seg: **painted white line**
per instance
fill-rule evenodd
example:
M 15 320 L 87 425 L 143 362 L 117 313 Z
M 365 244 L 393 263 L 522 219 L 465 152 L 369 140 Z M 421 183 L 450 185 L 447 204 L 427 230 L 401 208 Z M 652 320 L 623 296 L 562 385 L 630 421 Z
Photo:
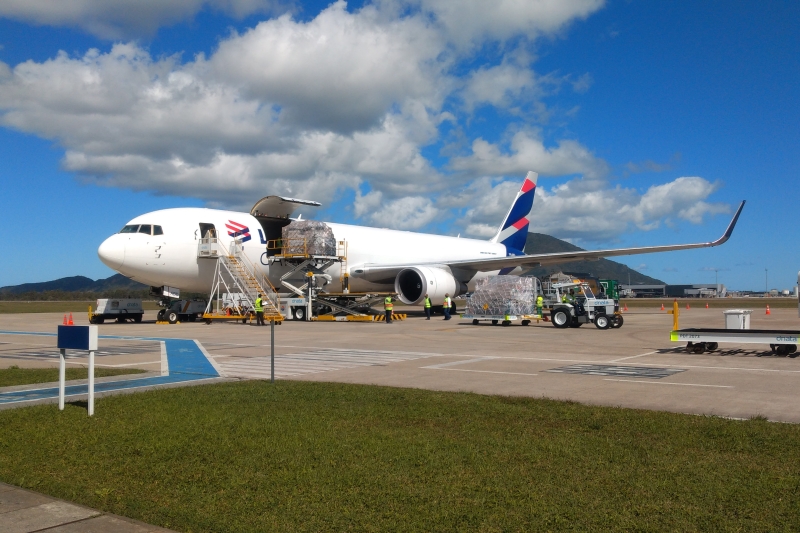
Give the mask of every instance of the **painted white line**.
M 193 341 L 216 371 L 217 371 L 218 375 L 223 376 L 223 373 L 221 368 L 218 364 L 213 358 L 206 350 L 200 341 L 196 340 L 197 339 L 192 339 Z
M 161 353 L 161 376 L 169 376 L 169 369 L 167 353 L 166 346 L 166 341 L 160 341 Z
M 96 367 L 113 368 L 133 367 L 141 365 L 145 365 L 160 364 L 161 362 L 159 359 L 158 361 L 142 362 L 122 364 L 95 364 Z M 74 363 L 68 362 L 68 364 L 86 364 L 84 363 Z
M 698 387 L 725 388 L 735 388 L 732 386 L 713 385 L 705 384 L 679 383 L 667 382 L 650 381 L 640 380 L 618 379 L 612 379 L 608 378 L 604 381 L 628 382 L 637 383 L 641 383 L 663 385 L 693 386 Z
M 447 367 L 455 366 L 488 360 L 497 359 L 497 357 L 488 356 L 484 357 L 481 357 L 460 361 L 451 362 L 442 364 L 427 366 L 420 368 L 435 369 L 441 369 Z
M 475 370 L 468 369 L 450 368 L 424 367 L 420 367 L 422 368 L 436 370 L 453 371 L 468 372 L 481 373 L 504 374 L 512 375 L 529 376 L 537 376 L 540 374 L 534 373 L 527 373 L 507 372 L 497 371 Z
M 621 361 L 637 358 L 653 354 L 658 352 L 657 350 L 653 351 L 642 354 L 626 357 L 621 358 L 608 361 L 608 363 L 615 363 Z

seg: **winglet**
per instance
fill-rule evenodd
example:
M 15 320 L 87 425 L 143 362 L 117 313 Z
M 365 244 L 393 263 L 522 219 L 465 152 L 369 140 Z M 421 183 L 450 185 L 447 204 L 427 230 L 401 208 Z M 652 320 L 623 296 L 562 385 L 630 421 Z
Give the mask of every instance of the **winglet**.
M 746 200 L 743 200 L 740 205 L 725 232 L 722 237 L 710 243 L 710 246 L 715 246 L 720 245 L 726 242 L 730 237 L 741 213 L 746 202 Z

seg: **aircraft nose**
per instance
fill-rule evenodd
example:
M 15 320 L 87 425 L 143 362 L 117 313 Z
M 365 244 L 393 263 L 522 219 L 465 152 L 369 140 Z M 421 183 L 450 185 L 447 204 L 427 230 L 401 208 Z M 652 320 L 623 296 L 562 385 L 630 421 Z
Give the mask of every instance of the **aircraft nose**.
M 103 242 L 98 249 L 98 255 L 102 262 L 112 269 L 117 270 L 122 266 L 125 256 L 125 244 L 124 240 L 118 238 L 118 235 L 113 235 Z

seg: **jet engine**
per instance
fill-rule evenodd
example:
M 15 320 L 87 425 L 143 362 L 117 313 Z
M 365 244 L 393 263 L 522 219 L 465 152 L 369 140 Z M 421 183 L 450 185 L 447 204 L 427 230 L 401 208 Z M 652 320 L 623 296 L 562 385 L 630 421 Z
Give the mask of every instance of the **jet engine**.
M 395 280 L 395 291 L 403 303 L 413 305 L 422 303 L 425 295 L 428 294 L 434 304 L 440 305 L 446 293 L 452 297 L 467 292 L 467 285 L 455 279 L 451 272 L 445 267 L 427 267 L 421 266 L 405 268 L 398 273 Z

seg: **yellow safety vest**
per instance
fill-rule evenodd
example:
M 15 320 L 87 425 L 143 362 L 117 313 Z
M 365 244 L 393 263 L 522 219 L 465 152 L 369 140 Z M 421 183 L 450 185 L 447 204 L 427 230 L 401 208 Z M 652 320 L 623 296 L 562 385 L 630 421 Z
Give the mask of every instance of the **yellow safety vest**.
M 430 308 L 431 306 L 431 301 L 429 297 L 426 297 L 424 300 L 424 307 L 426 308 Z
M 261 298 L 257 298 L 254 303 L 255 311 L 258 312 L 263 312 L 262 300 Z
M 386 297 L 385 300 L 384 304 L 385 310 L 389 311 L 393 310 L 393 305 L 392 298 L 390 297 Z
M 444 299 L 444 303 L 443 305 L 448 308 L 451 307 L 451 301 L 449 297 L 447 297 Z

